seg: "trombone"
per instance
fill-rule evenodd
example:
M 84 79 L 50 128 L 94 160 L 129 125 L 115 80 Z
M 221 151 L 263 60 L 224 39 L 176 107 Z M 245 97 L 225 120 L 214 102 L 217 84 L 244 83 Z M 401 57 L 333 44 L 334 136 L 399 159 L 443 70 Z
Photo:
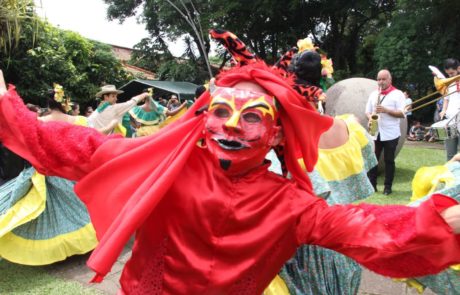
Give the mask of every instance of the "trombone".
M 406 108 L 409 107 L 405 112 L 412 112 L 422 108 L 433 103 L 437 102 L 437 101 L 454 93 L 458 92 L 458 90 L 450 92 L 449 94 L 447 91 L 449 86 L 453 83 L 457 81 L 460 81 L 460 75 L 458 75 L 453 77 L 441 79 L 437 77 L 434 77 L 434 84 L 437 91 L 436 91 L 417 100 L 412 103 L 407 105 Z M 427 99 L 439 94 L 441 94 L 441 96 L 437 98 L 418 106 L 414 108 L 411 108 L 412 106 L 413 105 Z

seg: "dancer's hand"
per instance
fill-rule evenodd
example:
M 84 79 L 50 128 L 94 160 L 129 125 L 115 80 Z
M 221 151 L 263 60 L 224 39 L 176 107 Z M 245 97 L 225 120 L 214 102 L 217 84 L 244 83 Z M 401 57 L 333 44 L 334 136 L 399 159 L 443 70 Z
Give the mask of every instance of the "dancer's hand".
M 460 205 L 456 205 L 451 207 L 450 207 L 445 210 L 441 213 L 442 218 L 443 217 L 447 224 L 451 225 L 450 226 L 453 230 L 455 234 L 460 234 Z
M 460 153 L 456 153 L 458 154 L 454 155 L 454 157 L 452 157 L 452 159 L 447 162 L 450 163 L 457 161 L 460 162 Z
M 3 96 L 7 91 L 7 88 L 5 82 L 3 74 L 3 73 L 0 69 L 0 100 L 2 95 Z
M 143 93 L 142 93 L 138 95 L 133 97 L 132 99 L 136 101 L 136 103 L 144 102 L 146 98 L 150 96 L 149 93 L 145 92 Z

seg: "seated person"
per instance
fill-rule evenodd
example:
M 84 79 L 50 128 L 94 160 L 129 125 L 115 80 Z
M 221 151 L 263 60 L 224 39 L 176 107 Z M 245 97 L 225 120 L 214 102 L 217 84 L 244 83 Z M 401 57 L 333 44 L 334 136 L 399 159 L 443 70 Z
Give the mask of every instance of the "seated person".
M 421 141 L 424 139 L 425 133 L 425 127 L 421 125 L 422 124 L 418 121 L 414 121 L 414 125 L 410 128 L 409 135 L 407 139 L 409 140 L 416 141 Z
M 435 142 L 437 140 L 436 135 L 433 131 L 433 129 L 429 128 L 428 129 L 425 134 L 424 139 L 426 141 L 431 142 Z

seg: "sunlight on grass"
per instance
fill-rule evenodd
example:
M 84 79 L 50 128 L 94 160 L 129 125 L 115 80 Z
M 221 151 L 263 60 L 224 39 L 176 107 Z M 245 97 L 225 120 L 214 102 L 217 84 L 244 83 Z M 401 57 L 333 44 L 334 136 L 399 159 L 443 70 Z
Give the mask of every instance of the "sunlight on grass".
M 372 196 L 364 200 L 363 202 L 379 204 L 408 204 L 411 194 L 411 182 L 416 171 L 423 166 L 428 166 L 441 165 L 445 163 L 445 151 L 440 149 L 416 148 L 418 147 L 405 146 L 400 152 L 396 160 L 396 170 L 393 185 L 393 193 L 388 196 L 383 195 L 383 188 L 384 176 L 382 171 L 378 178 L 378 192 L 373 194 Z

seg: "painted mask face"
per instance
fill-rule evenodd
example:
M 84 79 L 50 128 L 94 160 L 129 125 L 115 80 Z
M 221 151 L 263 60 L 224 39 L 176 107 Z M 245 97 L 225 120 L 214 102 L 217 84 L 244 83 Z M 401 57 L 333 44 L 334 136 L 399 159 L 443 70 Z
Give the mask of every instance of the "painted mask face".
M 275 104 L 275 99 L 267 94 L 254 91 L 220 87 L 212 94 L 211 101 L 209 106 L 205 128 L 206 132 L 206 144 L 208 149 L 218 162 L 221 168 L 234 175 L 242 174 L 262 164 L 267 153 L 275 142 L 280 127 L 275 124 L 278 118 L 278 113 Z

